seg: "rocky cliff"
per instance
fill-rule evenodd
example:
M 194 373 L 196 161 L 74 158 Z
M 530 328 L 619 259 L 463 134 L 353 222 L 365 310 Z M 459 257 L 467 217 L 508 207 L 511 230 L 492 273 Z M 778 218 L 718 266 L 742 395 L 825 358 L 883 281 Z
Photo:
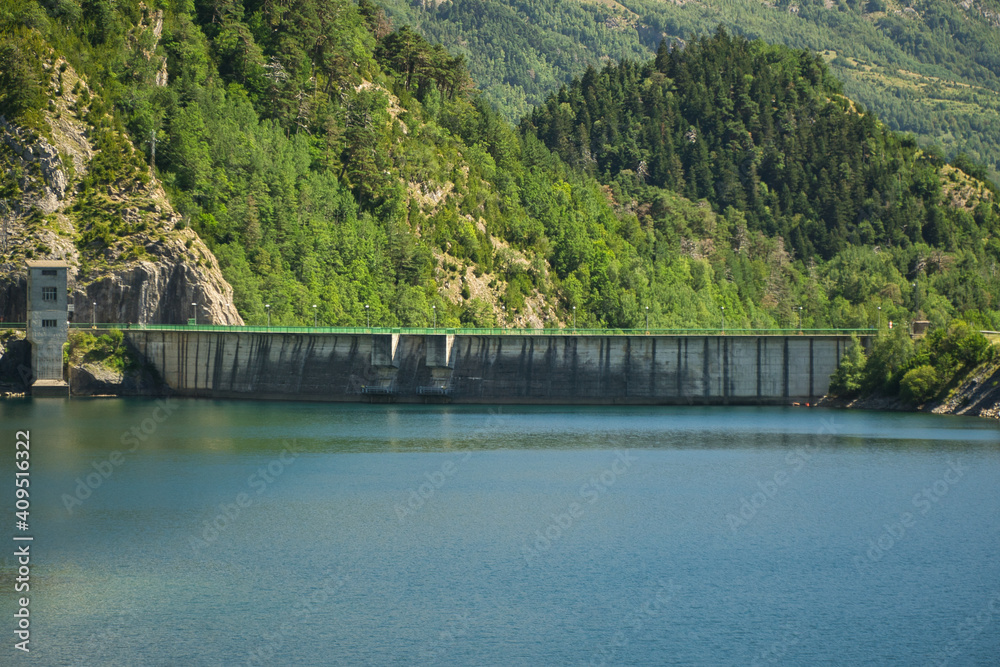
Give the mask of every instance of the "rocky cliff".
M 1000 363 L 990 362 L 979 367 L 970 372 L 953 392 L 942 402 L 931 407 L 931 411 L 938 414 L 949 414 L 973 416 L 1000 419 Z
M 816 404 L 821 407 L 844 408 L 882 411 L 929 412 L 936 414 L 945 414 L 1000 419 L 1000 361 L 991 361 L 974 368 L 958 380 L 956 385 L 942 400 L 934 400 L 922 405 L 915 405 L 897 396 L 877 395 L 860 398 L 847 399 L 833 396 L 825 397 Z
M 23 337 L 23 332 L 18 332 L 0 329 L 0 397 L 12 395 L 20 395 L 27 391 L 27 386 L 31 377 L 31 346 Z
M 74 320 L 113 323 L 183 323 L 195 315 L 200 323 L 243 324 L 232 302 L 232 288 L 223 277 L 213 254 L 172 208 L 160 184 L 151 176 L 142 156 L 123 133 L 115 129 L 108 115 L 96 107 L 86 84 L 65 61 L 53 55 L 43 66 L 50 75 L 50 101 L 40 128 L 30 129 L 13 125 L 0 116 L 0 167 L 6 175 L 8 197 L 0 206 L 0 316 L 4 322 L 25 321 L 26 259 L 65 259 L 69 264 L 70 301 L 75 307 Z M 117 177 L 111 165 L 125 164 L 138 178 Z M 87 178 L 94 168 L 102 170 L 99 177 Z

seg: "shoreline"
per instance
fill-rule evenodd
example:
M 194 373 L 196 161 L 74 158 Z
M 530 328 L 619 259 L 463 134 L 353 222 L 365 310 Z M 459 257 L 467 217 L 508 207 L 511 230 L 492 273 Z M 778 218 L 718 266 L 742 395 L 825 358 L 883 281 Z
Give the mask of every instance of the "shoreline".
M 133 376 L 121 375 L 115 391 L 107 382 L 110 378 L 104 377 L 100 393 L 72 392 L 68 398 L 87 399 L 144 398 L 150 399 L 167 398 L 199 400 L 214 400 L 356 404 L 441 405 L 469 407 L 480 405 L 575 407 L 779 407 L 810 409 L 817 408 L 854 411 L 934 414 L 991 419 L 1000 419 L 1000 385 L 993 387 L 992 382 L 1000 379 L 1000 368 L 985 381 L 975 377 L 968 377 L 944 400 L 916 406 L 906 403 L 897 397 L 879 396 L 846 399 L 834 396 L 823 396 L 812 402 L 722 402 L 698 400 L 642 403 L 608 401 L 587 403 L 546 400 L 497 400 L 486 402 L 439 400 L 412 401 L 408 400 L 338 400 L 296 395 L 281 396 L 227 395 L 189 395 L 176 392 L 164 386 L 154 389 L 146 384 L 141 391 L 134 391 L 137 384 Z M 22 400 L 32 398 L 30 388 L 9 383 L 0 384 L 0 400 Z M 73 367 L 74 377 L 83 367 Z M 988 387 L 987 391 L 974 391 Z
M 895 396 L 875 396 L 852 398 L 824 397 L 819 405 L 824 407 L 895 412 L 914 412 L 961 416 L 969 416 L 995 420 L 1000 419 L 1000 365 L 993 362 L 974 369 L 961 379 L 946 397 L 919 405 L 910 404 Z
M 261 387 L 261 391 L 233 391 L 236 387 L 214 388 L 206 386 L 175 389 L 170 387 L 141 354 L 134 358 L 139 367 L 127 371 L 115 370 L 100 362 L 68 363 L 66 369 L 71 397 L 150 397 L 184 397 L 218 399 L 279 401 L 473 405 L 477 404 L 577 406 L 600 405 L 618 406 L 633 405 L 705 405 L 815 407 L 873 411 L 945 414 L 1000 419 L 1000 362 L 988 362 L 967 373 L 940 399 L 920 405 L 907 404 L 897 396 L 880 395 L 848 399 L 834 396 L 763 396 L 706 395 L 670 396 L 636 395 L 626 389 L 623 394 L 560 396 L 532 396 L 513 390 L 509 395 L 437 394 L 398 392 L 367 392 L 363 388 L 355 392 L 320 393 L 301 387 L 299 391 L 281 392 L 282 387 Z M 8 341 L 0 362 L 0 399 L 30 398 L 31 391 L 24 381 L 30 378 L 30 353 L 26 341 Z M 511 377 L 516 379 L 520 369 L 511 368 Z M 518 389 L 517 381 L 510 389 Z

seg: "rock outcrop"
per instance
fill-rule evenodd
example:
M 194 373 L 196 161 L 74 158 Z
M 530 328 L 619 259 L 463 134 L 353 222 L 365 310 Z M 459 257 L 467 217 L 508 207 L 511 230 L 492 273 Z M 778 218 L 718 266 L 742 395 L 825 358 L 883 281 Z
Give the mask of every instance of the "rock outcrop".
M 994 362 L 981 366 L 968 375 L 948 398 L 932 408 L 932 412 L 939 414 L 948 414 L 977 416 L 996 419 L 1000 419 L 1000 365 Z
M 962 378 L 956 387 L 943 400 L 917 405 L 904 401 L 898 396 L 875 395 L 863 398 L 847 399 L 835 397 L 825 397 L 816 404 L 821 407 L 843 408 L 886 411 L 915 412 L 913 411 L 1000 419 L 1000 363 L 994 361 L 982 365 L 974 369 Z
M 6 122 L 4 118 L 0 116 L 0 141 L 7 152 L 18 159 L 23 166 L 17 179 L 20 190 L 35 190 L 34 205 L 46 214 L 54 212 L 59 206 L 59 202 L 64 199 L 68 185 L 68 179 L 62 164 L 58 150 L 44 139 Z
M 160 381 L 150 372 L 144 369 L 126 374 L 110 369 L 98 363 L 86 363 L 76 366 L 71 366 L 69 370 L 71 395 L 76 396 L 156 396 L 165 394 L 165 389 Z
M 127 323 L 183 323 L 193 317 L 200 323 L 237 325 L 243 323 L 232 304 L 232 289 L 223 278 L 214 257 L 206 248 L 207 269 L 185 262 L 141 261 L 96 279 L 84 288 L 75 289 L 72 296 L 76 305 L 76 321 L 87 321 Z M 150 254 L 163 252 L 160 256 L 183 256 L 184 244 L 179 238 L 164 242 L 168 248 L 155 248 Z M 180 238 L 198 238 L 188 230 Z
M 17 335 L 9 338 L 0 333 L 0 393 L 17 392 L 23 392 L 30 383 L 31 375 L 31 344 Z
M 48 126 L 44 134 L 16 126 L 0 117 L 0 165 L 17 176 L 20 197 L 0 209 L 5 218 L 6 248 L 0 249 L 0 321 L 23 322 L 26 318 L 26 259 L 61 259 L 70 263 L 69 281 L 75 321 L 113 323 L 183 323 L 195 316 L 200 323 L 237 325 L 244 324 L 232 301 L 232 288 L 223 277 L 216 258 L 194 231 L 183 225 L 181 216 L 174 211 L 155 177 L 120 181 L 91 188 L 84 203 L 79 186 L 97 152 L 91 138 L 98 132 L 114 132 L 98 126 L 85 109 L 92 98 L 85 83 L 64 60 L 53 58 L 43 66 L 51 75 L 51 102 L 45 115 Z M 113 233 L 82 235 L 94 225 L 95 209 L 113 229 Z M 142 163 L 128 139 L 119 134 L 115 136 L 132 154 L 132 162 Z

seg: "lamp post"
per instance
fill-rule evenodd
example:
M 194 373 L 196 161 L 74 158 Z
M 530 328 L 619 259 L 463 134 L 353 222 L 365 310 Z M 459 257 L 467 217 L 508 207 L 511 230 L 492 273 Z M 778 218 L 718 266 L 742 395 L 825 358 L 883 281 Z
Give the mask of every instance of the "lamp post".
M 265 306 L 267 314 L 267 326 L 269 329 L 270 325 L 270 306 L 269 304 L 265 304 Z
M 803 307 L 799 306 L 798 312 L 798 316 L 799 332 L 802 333 L 802 313 Z
M 877 308 L 878 312 L 877 325 L 878 330 L 882 329 L 881 328 L 881 308 L 879 305 Z
M 129 300 L 125 298 L 124 291 L 126 290 L 130 290 L 132 286 L 128 285 L 120 285 L 120 298 L 123 303 Z M 130 328 L 131 324 L 131 320 L 126 320 Z M 141 310 L 140 312 L 140 318 L 141 316 Z
M 646 331 L 648 334 L 649 330 L 649 307 L 647 306 L 645 307 L 646 315 Z
M 369 305 L 365 303 L 366 315 L 366 328 L 370 328 L 370 322 Z
M 96 302 L 92 302 L 92 328 L 96 330 Z
M 918 286 L 917 282 L 913 282 L 912 286 L 914 290 L 914 319 L 918 318 L 919 304 L 919 293 Z
M 0 231 L 0 251 L 6 253 L 8 244 L 7 240 L 8 238 L 8 226 L 7 213 L 9 210 L 6 199 L 0 201 L 3 205 L 3 210 L 2 231 Z
M 431 327 L 436 329 L 436 305 L 432 305 L 433 321 L 433 327 Z
M 722 320 L 722 329 L 721 331 L 724 336 L 725 333 L 725 323 L 724 310 L 724 306 L 721 306 Z
M 194 322 L 195 325 L 197 325 L 197 304 L 196 302 L 192 302 L 192 310 Z
M 575 331 L 577 327 L 576 312 L 576 306 L 573 306 L 574 327 L 574 331 Z
M 506 306 L 502 304 L 502 313 L 501 318 L 503 327 L 505 328 L 507 327 L 506 312 Z
M 314 315 L 314 328 L 316 328 L 318 324 L 318 316 L 317 305 L 313 303 Z

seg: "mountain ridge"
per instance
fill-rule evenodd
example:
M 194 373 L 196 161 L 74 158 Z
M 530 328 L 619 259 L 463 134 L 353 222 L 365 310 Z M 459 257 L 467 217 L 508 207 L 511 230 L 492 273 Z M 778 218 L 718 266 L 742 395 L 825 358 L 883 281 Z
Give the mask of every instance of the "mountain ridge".
M 466 56 L 474 78 L 508 118 L 516 121 L 556 89 L 582 73 L 586 66 L 652 57 L 661 39 L 683 45 L 693 36 L 709 34 L 719 25 L 736 34 L 822 53 L 850 96 L 873 110 L 894 130 L 914 133 L 924 146 L 940 146 L 945 157 L 967 152 L 974 162 L 984 163 L 996 180 L 1000 155 L 1000 4 L 993 0 L 871 0 L 867 1 L 811 0 L 764 2 L 757 0 L 703 0 L 696 2 L 657 2 L 653 0 L 624 0 L 619 3 L 559 3 L 549 0 L 456 0 L 424 7 L 397 0 L 385 0 L 389 15 Z M 526 39 L 517 36 L 522 30 L 531 33 Z M 518 45 L 512 54 L 509 44 Z
M 995 208 L 990 190 L 964 174 L 975 166 L 959 160 L 946 173 L 944 160 L 884 131 L 867 111 L 841 95 L 823 56 L 719 35 L 699 41 L 768 54 L 732 80 L 714 74 L 689 90 L 653 60 L 608 66 L 623 74 L 588 120 L 574 87 L 604 75 L 592 70 L 538 107 L 535 127 L 512 128 L 472 86 L 465 60 L 405 27 L 393 30 L 381 8 L 371 3 L 295 1 L 282 8 L 255 0 L 165 5 L 161 14 L 136 0 L 116 5 L 46 5 L 20 0 L 4 17 L 11 69 L 25 85 L 3 87 L 2 109 L 29 127 L 43 127 L 49 114 L 79 114 L 88 121 L 95 153 L 75 183 L 72 216 L 83 232 L 74 243 L 88 261 L 143 253 L 141 222 L 105 195 L 126 183 L 147 189 L 150 165 L 181 222 L 203 239 L 230 285 L 238 315 L 251 324 L 507 325 L 615 327 L 666 327 L 715 327 L 724 313 L 730 327 L 874 326 L 881 321 L 927 317 L 939 325 L 960 314 L 995 322 Z M 90 88 L 60 92 L 68 107 L 32 90 L 35 78 L 49 91 L 58 74 L 34 71 L 30 52 L 55 47 L 80 69 Z M 759 82 L 787 79 L 789 87 L 775 116 Z M 660 130 L 643 108 L 654 101 L 673 116 Z M 851 185 L 854 197 L 839 208 L 833 188 Z M 921 220 L 921 230 L 905 227 L 911 213 Z M 734 85 L 742 91 L 735 107 L 727 100 Z M 551 131 L 537 132 L 546 113 Z M 684 108 L 698 106 L 696 123 Z M 799 185 L 783 194 L 781 181 Z M 693 39 L 681 53 L 696 54 Z

